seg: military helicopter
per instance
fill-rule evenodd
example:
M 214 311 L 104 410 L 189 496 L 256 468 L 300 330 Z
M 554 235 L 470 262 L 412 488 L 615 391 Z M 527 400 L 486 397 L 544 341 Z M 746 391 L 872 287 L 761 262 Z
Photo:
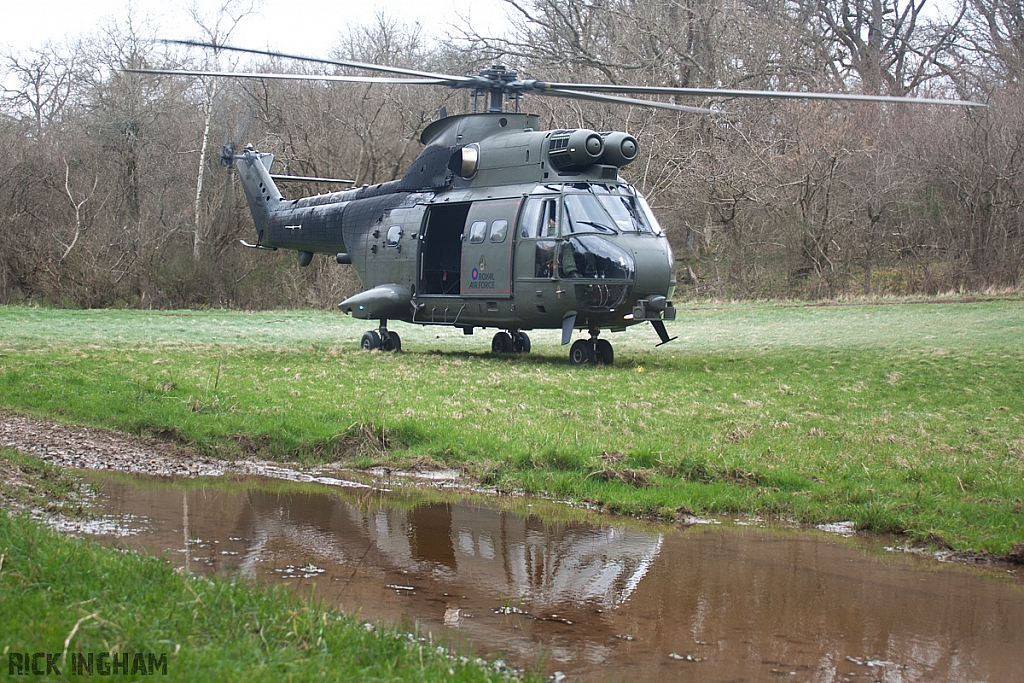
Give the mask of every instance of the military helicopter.
M 590 338 L 576 340 L 569 349 L 570 364 L 614 363 L 613 346 L 598 334 L 650 322 L 662 345 L 672 340 L 664 323 L 676 318 L 674 258 L 667 237 L 643 195 L 618 174 L 639 156 L 639 142 L 628 133 L 573 129 L 542 130 L 538 116 L 517 111 L 524 93 L 667 109 L 696 114 L 716 114 L 712 109 L 621 96 L 627 94 L 716 97 L 763 97 L 981 106 L 974 102 L 850 94 L 653 87 L 545 82 L 520 79 L 515 71 L 497 65 L 473 75 L 458 76 L 342 60 L 330 60 L 193 41 L 167 40 L 171 44 L 252 54 L 389 73 L 394 76 L 365 76 L 137 69 L 132 72 L 178 76 L 331 81 L 439 86 L 473 90 L 475 104 L 484 99 L 486 111 L 448 116 L 446 110 L 419 135 L 424 148 L 402 179 L 299 199 L 286 199 L 279 189 L 271 172 L 274 155 L 247 147 L 239 154 L 226 145 L 222 160 L 236 167 L 258 236 L 247 248 L 296 250 L 300 266 L 308 266 L 315 253 L 333 254 L 339 264 L 352 264 L 365 290 L 339 303 L 342 312 L 379 323 L 361 337 L 363 350 L 401 351 L 401 339 L 387 321 L 455 327 L 470 335 L 477 328 L 497 328 L 490 345 L 495 354 L 530 352 L 529 330 L 560 329 L 562 345 L 570 344 L 574 330 L 587 330 Z

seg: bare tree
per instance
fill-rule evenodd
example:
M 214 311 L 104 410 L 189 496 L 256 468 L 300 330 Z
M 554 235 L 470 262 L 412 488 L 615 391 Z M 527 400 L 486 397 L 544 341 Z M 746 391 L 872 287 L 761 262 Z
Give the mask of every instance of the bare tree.
M 48 42 L 43 48 L 30 51 L 24 55 L 8 52 L 1 57 L 6 75 L 16 83 L 14 88 L 3 87 L 3 101 L 9 115 L 28 118 L 33 122 L 35 139 L 41 139 L 48 128 L 59 120 L 73 101 L 76 94 L 76 73 L 78 66 L 78 55 L 76 49 L 69 50 Z
M 926 31 L 925 9 L 927 0 L 800 0 L 816 3 L 820 29 L 833 46 L 833 58 L 840 74 L 856 75 L 863 92 L 903 96 L 942 73 L 933 67 L 940 56 L 951 49 L 964 11 L 962 6 L 956 18 L 949 22 L 939 31 L 931 31 L 926 40 L 923 35 Z
M 68 199 L 74 211 L 74 234 L 69 243 L 65 245 L 65 249 L 58 262 L 62 264 L 74 248 L 83 232 L 87 227 L 83 222 L 83 207 L 92 197 L 99 183 L 99 175 L 94 178 L 91 189 L 77 198 L 71 186 L 70 173 L 70 167 L 65 160 L 65 175 L 64 188 Z
M 200 31 L 204 41 L 216 45 L 226 44 L 241 22 L 255 11 L 259 0 L 226 0 L 213 13 L 205 13 L 195 1 L 189 8 L 189 14 Z M 211 124 L 214 114 L 214 104 L 218 91 L 220 81 L 216 78 L 208 78 L 204 84 L 204 96 L 201 104 L 205 117 L 200 149 L 194 208 L 195 219 L 193 233 L 193 259 L 197 261 L 201 258 L 201 246 L 203 239 L 201 216 L 203 186 Z M 214 70 L 220 70 L 220 51 L 214 49 L 212 57 L 204 67 Z
M 969 85 L 970 90 L 988 92 L 997 87 L 1020 85 L 1024 77 L 1024 5 L 1018 0 L 963 0 L 966 11 L 955 58 L 951 59 L 949 69 L 950 77 Z

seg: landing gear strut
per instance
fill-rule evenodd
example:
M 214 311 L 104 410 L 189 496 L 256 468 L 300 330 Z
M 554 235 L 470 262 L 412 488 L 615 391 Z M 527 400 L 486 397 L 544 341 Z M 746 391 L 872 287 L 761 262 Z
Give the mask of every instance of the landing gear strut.
M 600 364 L 611 366 L 614 361 L 614 353 L 612 345 L 606 340 L 597 338 L 598 331 L 591 330 L 591 338 L 586 340 L 581 339 L 574 342 L 570 348 L 570 363 L 575 366 L 584 365 L 589 363 Z
M 509 331 L 502 331 L 495 334 L 492 340 L 492 353 L 500 354 L 507 353 L 529 353 L 531 349 L 531 344 L 529 336 L 525 332 L 514 330 Z
M 379 329 L 365 332 L 361 340 L 361 348 L 368 351 L 378 350 L 387 351 L 401 351 L 401 341 L 399 336 L 396 332 L 390 331 L 386 328 L 386 320 L 381 320 Z

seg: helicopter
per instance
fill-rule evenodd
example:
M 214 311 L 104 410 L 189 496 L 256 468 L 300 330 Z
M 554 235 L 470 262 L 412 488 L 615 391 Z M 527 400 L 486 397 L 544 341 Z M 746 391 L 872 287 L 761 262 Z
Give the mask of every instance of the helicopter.
M 516 71 L 497 64 L 474 75 L 457 76 L 343 60 L 332 60 L 186 40 L 164 40 L 171 44 L 252 54 L 388 73 L 392 76 L 367 76 L 149 69 L 127 69 L 135 73 L 196 77 L 335 81 L 439 86 L 472 90 L 475 105 L 483 99 L 485 111 L 448 115 L 446 109 L 420 133 L 423 150 L 400 179 L 303 198 L 286 199 L 275 180 L 330 180 L 272 175 L 273 154 L 248 146 L 239 153 L 229 143 L 222 152 L 222 162 L 236 169 L 256 230 L 256 242 L 242 244 L 253 249 L 297 251 L 299 266 L 308 266 L 316 253 L 328 254 L 355 269 L 364 290 L 338 303 L 341 312 L 379 324 L 363 334 L 359 345 L 366 350 L 401 351 L 400 334 L 388 328 L 388 321 L 459 328 L 468 336 L 478 328 L 498 330 L 490 340 L 494 354 L 527 353 L 532 349 L 528 330 L 558 329 L 572 365 L 614 364 L 614 349 L 601 331 L 617 332 L 649 322 L 662 344 L 672 341 L 664 322 L 674 320 L 675 262 L 668 238 L 642 193 L 621 177 L 619 170 L 639 158 L 639 140 L 625 132 L 582 129 L 542 129 L 538 115 L 518 112 L 520 99 L 529 94 L 659 108 L 700 115 L 715 115 L 717 110 L 622 95 L 785 98 L 985 106 L 965 101 L 850 94 L 560 83 L 519 78 Z M 575 330 L 587 330 L 588 337 L 571 342 Z

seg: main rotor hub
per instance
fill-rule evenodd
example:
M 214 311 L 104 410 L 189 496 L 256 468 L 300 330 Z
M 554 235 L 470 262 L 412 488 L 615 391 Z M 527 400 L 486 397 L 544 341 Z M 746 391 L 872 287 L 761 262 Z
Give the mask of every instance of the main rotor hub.
M 518 101 L 521 97 L 522 83 L 518 78 L 517 72 L 509 69 L 503 65 L 493 65 L 489 68 L 481 70 L 478 75 L 483 82 L 474 89 L 474 96 L 486 95 L 489 97 L 488 104 L 488 113 L 501 113 L 504 109 L 504 95 L 510 95 L 517 103 L 518 111 Z
M 498 83 L 505 84 L 518 80 L 517 72 L 509 69 L 503 65 L 492 65 L 491 68 L 481 70 L 479 75 L 487 80 Z

